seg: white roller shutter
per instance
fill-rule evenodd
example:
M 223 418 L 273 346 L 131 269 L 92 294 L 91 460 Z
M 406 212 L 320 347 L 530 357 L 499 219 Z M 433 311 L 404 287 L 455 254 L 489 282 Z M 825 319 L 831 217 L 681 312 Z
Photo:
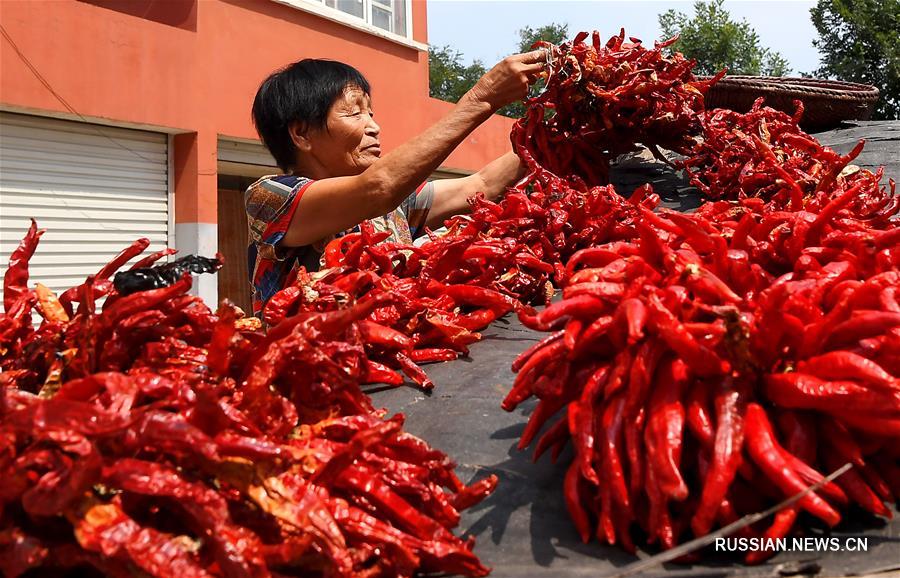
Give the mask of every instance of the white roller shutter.
M 218 150 L 217 157 L 219 161 L 267 167 L 277 167 L 277 164 L 264 145 L 257 143 L 242 142 L 220 138 L 218 141 Z
M 218 173 L 224 175 L 241 176 L 251 178 L 257 178 L 267 175 L 277 174 L 281 172 L 277 164 L 264 145 L 257 143 L 250 143 L 219 138 L 217 151 Z
M 95 273 L 122 249 L 139 237 L 148 237 L 151 242 L 148 252 L 165 248 L 168 240 L 168 171 L 167 136 L 163 134 L 9 113 L 0 113 L 0 271 L 5 274 L 10 254 L 18 244 L 34 216 L 40 228 L 46 229 L 30 267 L 31 285 L 39 281 L 57 292 L 82 283 L 87 275 Z

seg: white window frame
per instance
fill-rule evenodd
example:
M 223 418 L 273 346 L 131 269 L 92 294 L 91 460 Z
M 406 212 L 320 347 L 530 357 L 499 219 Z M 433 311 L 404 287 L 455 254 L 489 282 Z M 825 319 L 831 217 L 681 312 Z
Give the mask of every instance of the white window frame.
M 272 0 L 272 1 L 314 14 L 335 22 L 357 29 L 399 44 L 422 51 L 428 51 L 428 45 L 414 40 L 413 35 L 412 6 L 413 0 L 406 0 L 405 4 L 406 18 L 406 36 L 384 30 L 372 24 L 372 0 L 363 0 L 363 18 L 358 17 L 334 8 L 325 5 L 324 0 Z
M 363 0 L 364 9 L 364 13 L 368 15 L 369 23 L 374 26 L 374 11 L 376 3 L 379 9 L 389 13 L 390 17 L 391 28 L 393 28 L 394 14 L 394 9 L 392 0 L 390 6 L 386 6 L 372 0 Z M 405 1 L 404 4 L 405 7 L 410 7 L 412 3 L 411 1 Z M 408 17 L 410 10 L 406 8 L 407 16 L 406 22 L 409 24 L 409 17 Z M 393 30 L 389 30 L 388 33 L 397 34 Z M 411 26 L 407 26 L 407 30 L 409 30 Z

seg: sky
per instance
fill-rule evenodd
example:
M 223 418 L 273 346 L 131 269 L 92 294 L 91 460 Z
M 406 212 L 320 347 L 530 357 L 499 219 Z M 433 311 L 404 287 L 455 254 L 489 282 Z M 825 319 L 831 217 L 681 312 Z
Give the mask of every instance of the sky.
M 599 30 L 605 38 L 611 36 L 624 27 L 627 35 L 637 37 L 650 44 L 661 35 L 657 15 L 671 8 L 693 15 L 693 1 L 593 0 L 428 0 L 428 43 L 435 46 L 449 45 L 463 54 L 465 63 L 478 58 L 488 68 L 516 49 L 518 44 L 518 30 L 526 26 L 536 27 L 552 22 L 567 23 L 571 39 L 578 31 Z M 817 33 L 810 20 L 809 9 L 816 4 L 814 0 L 725 0 L 725 7 L 736 21 L 745 19 L 759 34 L 761 45 L 781 53 L 789 62 L 793 75 L 814 70 L 819 65 L 819 53 L 811 44 Z

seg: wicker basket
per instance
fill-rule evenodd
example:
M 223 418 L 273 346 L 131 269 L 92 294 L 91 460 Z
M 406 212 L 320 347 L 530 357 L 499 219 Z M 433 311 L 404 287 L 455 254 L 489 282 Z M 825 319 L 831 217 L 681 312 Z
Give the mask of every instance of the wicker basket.
M 837 81 L 807 78 L 761 77 L 757 76 L 726 76 L 710 88 L 706 96 L 706 108 L 724 108 L 742 112 L 748 111 L 757 97 L 764 97 L 767 106 L 790 113 L 795 111 L 794 100 L 801 100 L 806 108 L 800 125 L 807 131 L 825 130 L 836 126 L 843 120 L 867 120 L 871 115 L 879 94 L 877 88 L 868 85 Z

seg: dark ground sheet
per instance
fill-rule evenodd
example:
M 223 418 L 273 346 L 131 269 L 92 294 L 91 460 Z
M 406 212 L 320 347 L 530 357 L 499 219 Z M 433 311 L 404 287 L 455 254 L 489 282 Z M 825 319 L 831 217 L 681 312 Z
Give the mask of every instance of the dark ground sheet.
M 499 578 L 609 576 L 638 559 L 616 548 L 595 541 L 582 545 L 570 521 L 562 497 L 563 474 L 571 455 L 568 449 L 554 465 L 546 454 L 537 464 L 531 462 L 531 448 L 519 452 L 515 446 L 535 403 L 531 400 L 509 414 L 499 407 L 514 379 L 509 367 L 514 357 L 543 335 L 521 326 L 515 316 L 507 316 L 483 331 L 484 340 L 471 346 L 470 358 L 425 366 L 436 387 L 429 397 L 409 387 L 373 392 L 374 405 L 407 415 L 406 428 L 457 460 L 459 476 L 466 482 L 495 473 L 501 481 L 493 495 L 463 515 L 459 530 L 477 536 L 476 552 L 493 570 L 492 576 Z M 764 565 L 748 567 L 723 558 L 689 566 L 669 564 L 642 575 L 689 576 L 776 576 L 797 575 L 838 576 L 871 574 L 900 569 L 900 516 L 887 525 L 859 511 L 832 533 L 835 537 L 860 536 L 868 538 L 868 552 L 791 552 L 779 554 Z M 875 123 L 870 122 L 817 135 L 822 142 L 846 154 L 860 137 L 868 139 L 866 148 L 855 164 L 869 169 L 886 164 L 886 175 L 900 180 L 900 121 Z M 650 181 L 668 207 L 689 210 L 700 202 L 668 167 L 642 156 L 624 160 L 612 174 L 619 193 L 628 194 L 639 184 Z M 807 535 L 821 535 L 819 529 Z

